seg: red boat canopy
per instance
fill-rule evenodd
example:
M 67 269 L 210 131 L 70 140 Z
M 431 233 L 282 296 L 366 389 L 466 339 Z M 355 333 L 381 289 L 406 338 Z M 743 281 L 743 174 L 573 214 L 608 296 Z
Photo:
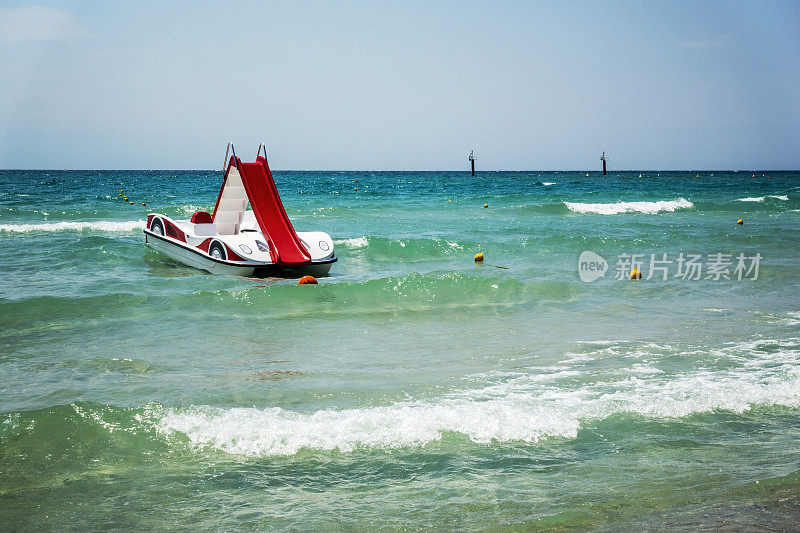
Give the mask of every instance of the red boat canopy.
M 238 234 L 244 213 L 249 202 L 261 230 L 268 243 L 272 262 L 278 264 L 302 264 L 310 262 L 310 255 L 298 237 L 284 209 L 266 159 L 260 155 L 254 163 L 242 163 L 238 157 L 231 155 L 212 218 L 220 235 Z

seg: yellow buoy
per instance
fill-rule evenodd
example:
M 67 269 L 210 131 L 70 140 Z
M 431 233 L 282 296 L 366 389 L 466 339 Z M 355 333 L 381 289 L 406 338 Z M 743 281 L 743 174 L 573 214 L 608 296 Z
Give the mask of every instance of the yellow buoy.
M 146 206 L 146 203 L 144 202 L 142 202 L 142 206 Z
M 488 204 L 484 204 L 483 207 L 484 208 L 488 208 Z
M 483 253 L 479 253 L 474 256 L 475 263 L 476 262 L 482 262 L 484 259 L 484 255 Z
M 304 275 L 306 276 L 301 277 L 298 282 L 298 285 L 309 284 L 318 284 L 317 279 L 312 276 L 308 275 Z
M 130 200 L 129 204 L 132 205 L 135 203 L 131 201 Z
M 743 225 L 743 219 L 739 219 L 738 221 L 737 219 L 737 224 L 739 225 Z
M 637 267 L 634 267 L 630 274 L 630 279 L 633 280 L 637 280 L 642 278 L 642 274 L 641 273 L 638 269 Z

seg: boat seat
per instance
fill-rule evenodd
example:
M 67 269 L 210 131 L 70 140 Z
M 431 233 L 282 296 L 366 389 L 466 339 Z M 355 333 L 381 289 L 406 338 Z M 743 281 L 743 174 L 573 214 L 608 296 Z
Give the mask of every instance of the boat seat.
M 218 233 L 215 224 L 211 223 L 196 223 L 193 227 L 193 231 L 195 235 L 200 236 L 216 236 Z
M 196 224 L 203 224 L 207 223 L 209 224 L 213 222 L 212 215 L 205 211 L 198 211 L 193 214 L 191 219 L 191 223 Z

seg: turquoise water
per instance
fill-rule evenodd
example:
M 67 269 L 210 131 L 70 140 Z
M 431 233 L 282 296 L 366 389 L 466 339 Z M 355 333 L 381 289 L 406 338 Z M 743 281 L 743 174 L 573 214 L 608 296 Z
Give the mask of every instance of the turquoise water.
M 276 181 L 296 230 L 323 230 L 333 236 L 339 261 L 318 286 L 296 286 L 296 280 L 219 277 L 175 264 L 143 244 L 142 221 L 150 210 L 181 218 L 212 206 L 222 177 L 214 171 L 1 171 L 0 204 L 0 520 L 4 529 L 224 529 L 371 530 L 706 529 L 797 528 L 800 514 L 800 172 L 589 172 L 462 173 L 458 172 L 276 172 Z M 578 276 L 578 256 L 590 250 L 608 261 L 605 276 L 587 283 Z M 642 254 L 643 280 L 615 279 L 621 254 Z M 677 278 L 680 253 L 700 255 L 701 280 Z M 726 277 L 706 279 L 713 254 L 731 254 Z M 650 254 L 671 260 L 666 278 L 650 274 Z M 746 270 L 736 275 L 738 254 L 743 254 Z M 119 200 L 121 188 L 135 205 Z

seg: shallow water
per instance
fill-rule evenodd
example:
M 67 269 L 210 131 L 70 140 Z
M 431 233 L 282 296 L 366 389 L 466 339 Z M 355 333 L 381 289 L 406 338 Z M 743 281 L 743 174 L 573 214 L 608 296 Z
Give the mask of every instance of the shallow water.
M 330 232 L 340 260 L 318 286 L 295 286 L 296 280 L 219 277 L 175 264 L 143 244 L 142 221 L 150 210 L 185 219 L 198 209 L 212 209 L 221 176 L 213 171 L 0 171 L 0 372 L 0 522 L 9 528 L 138 528 L 354 530 L 399 529 L 795 529 L 800 521 L 800 268 L 800 172 L 630 172 L 626 173 L 544 172 L 496 173 L 276 172 L 276 182 L 296 229 Z M 578 256 L 592 250 L 607 261 L 606 275 L 588 283 L 578 276 Z M 615 280 L 621 254 L 642 254 L 642 281 Z M 679 255 L 699 254 L 703 269 L 697 281 L 677 276 Z M 716 254 L 730 254 L 727 270 L 715 278 L 709 265 Z M 668 258 L 667 279 L 650 268 L 651 255 Z M 486 254 L 483 265 L 472 261 L 477 251 Z M 746 271 L 760 253 L 759 270 Z M 119 200 L 121 188 L 135 205 Z M 740 253 L 746 270 L 735 271 Z

